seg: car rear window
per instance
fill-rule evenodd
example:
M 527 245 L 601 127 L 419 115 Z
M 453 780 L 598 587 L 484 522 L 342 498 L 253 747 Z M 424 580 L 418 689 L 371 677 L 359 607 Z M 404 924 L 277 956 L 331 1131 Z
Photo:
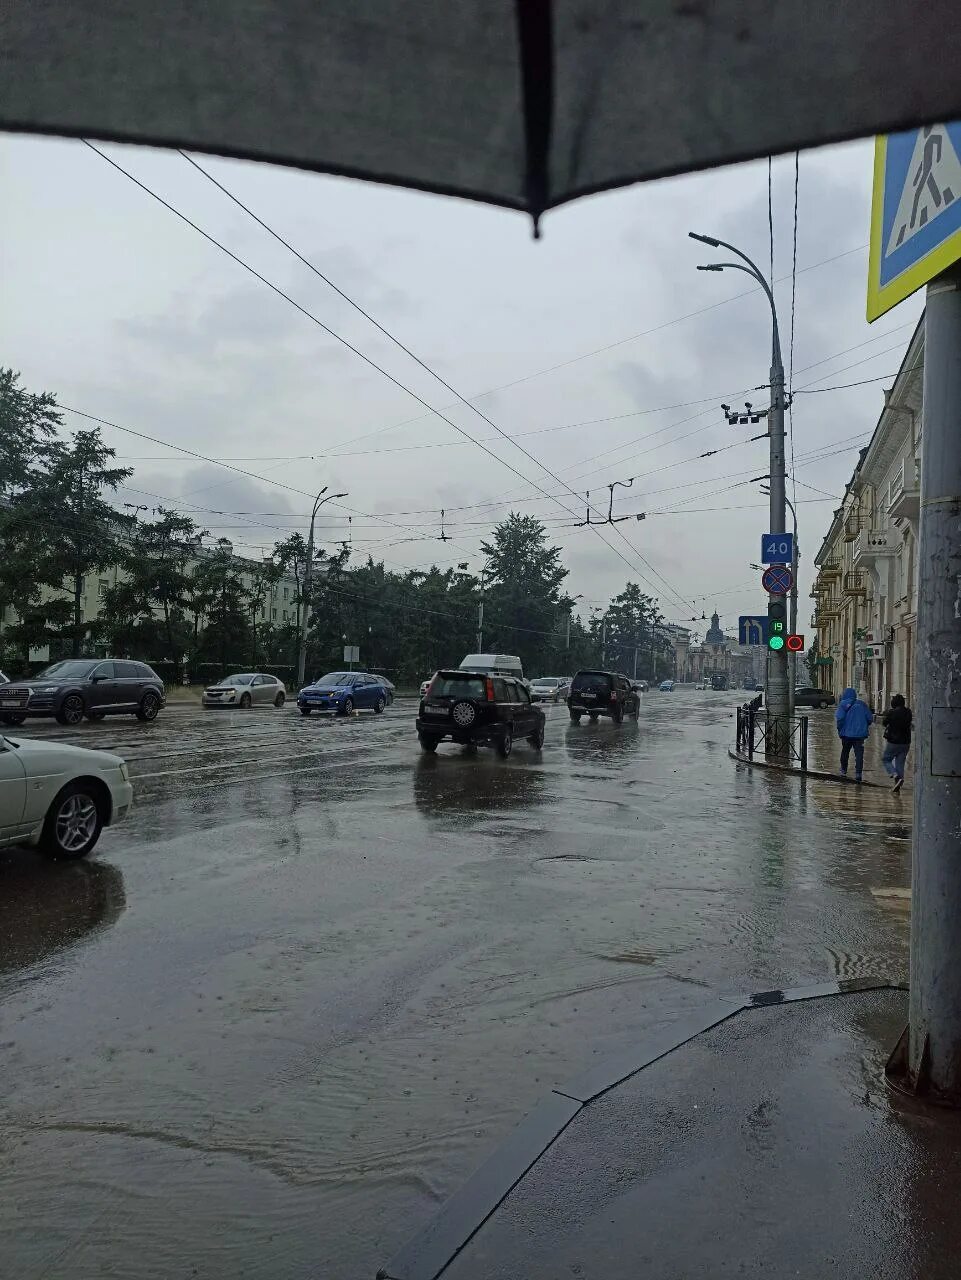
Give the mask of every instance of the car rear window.
M 482 699 L 486 697 L 485 681 L 482 677 L 463 675 L 464 676 L 440 675 L 434 677 L 428 691 L 429 697 L 444 697 Z
M 581 692 L 585 691 L 598 692 L 609 692 L 612 687 L 612 677 L 608 673 L 587 671 L 576 674 L 572 684 L 572 691 Z

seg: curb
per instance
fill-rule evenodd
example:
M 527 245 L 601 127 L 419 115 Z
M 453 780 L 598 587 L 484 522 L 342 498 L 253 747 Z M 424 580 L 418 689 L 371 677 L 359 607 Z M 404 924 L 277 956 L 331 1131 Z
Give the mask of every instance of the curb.
M 858 786 L 886 791 L 890 789 L 881 784 L 865 780 L 859 784 L 853 779 L 837 773 L 811 769 L 803 771 L 790 765 L 785 765 L 747 756 L 733 748 L 729 748 L 729 757 L 748 766 L 772 770 L 795 775 L 801 778 L 813 778 L 834 783 L 839 785 Z
M 377 1274 L 377 1280 L 436 1280 L 577 1115 L 596 1098 L 708 1030 L 750 1009 L 863 992 L 908 989 L 903 984 L 863 980 L 832 980 L 824 983 L 719 998 L 714 1004 L 689 1012 L 673 1024 L 653 1029 L 641 1045 L 592 1068 L 550 1092 L 538 1102 L 500 1146 L 410 1241 Z

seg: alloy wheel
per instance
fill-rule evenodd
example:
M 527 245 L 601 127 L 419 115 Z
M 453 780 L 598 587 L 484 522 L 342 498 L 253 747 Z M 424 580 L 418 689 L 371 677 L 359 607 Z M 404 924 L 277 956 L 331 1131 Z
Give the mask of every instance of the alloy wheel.
M 83 793 L 75 793 L 66 798 L 57 813 L 55 827 L 57 843 L 65 853 L 75 853 L 84 847 L 93 836 L 96 830 L 98 818 L 97 808 L 90 796 Z

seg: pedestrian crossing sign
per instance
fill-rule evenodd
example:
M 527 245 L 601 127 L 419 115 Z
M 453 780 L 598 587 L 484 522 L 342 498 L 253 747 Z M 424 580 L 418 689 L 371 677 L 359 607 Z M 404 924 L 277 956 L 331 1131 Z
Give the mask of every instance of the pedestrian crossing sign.
M 875 320 L 961 258 L 961 121 L 950 124 L 937 124 L 876 138 L 867 307 L 867 320 Z

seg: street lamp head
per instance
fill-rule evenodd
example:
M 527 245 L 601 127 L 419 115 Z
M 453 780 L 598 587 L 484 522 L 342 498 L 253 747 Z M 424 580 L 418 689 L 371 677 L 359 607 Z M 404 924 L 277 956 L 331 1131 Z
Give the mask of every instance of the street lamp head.
M 715 248 L 720 248 L 720 243 L 717 239 L 697 233 L 689 232 L 689 237 L 695 240 L 706 244 Z
M 720 272 L 724 270 L 724 266 L 721 264 L 700 264 L 695 268 L 700 271 L 705 271 Z
M 349 496 L 345 491 L 344 493 L 339 493 L 330 495 L 332 499 L 341 498 Z

